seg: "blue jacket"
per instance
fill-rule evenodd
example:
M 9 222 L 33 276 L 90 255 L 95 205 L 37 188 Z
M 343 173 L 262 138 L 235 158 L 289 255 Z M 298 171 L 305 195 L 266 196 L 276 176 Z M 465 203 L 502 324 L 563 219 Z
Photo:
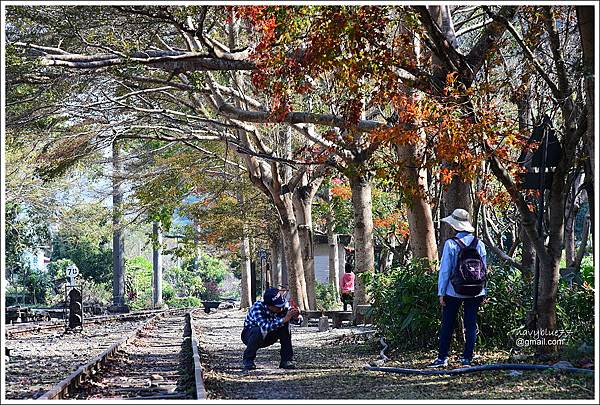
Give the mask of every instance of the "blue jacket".
M 456 241 L 449 239 L 447 239 L 444 245 L 440 266 L 438 280 L 438 296 L 442 296 L 447 295 L 458 298 L 471 298 L 467 296 L 456 293 L 450 281 L 450 275 L 455 268 L 457 263 L 460 248 Z M 473 240 L 474 236 L 468 232 L 460 232 L 456 235 L 465 245 L 469 245 Z M 484 244 L 478 240 L 477 249 L 485 265 L 487 266 L 486 259 L 486 252 Z M 486 295 L 486 288 L 484 288 L 478 296 Z

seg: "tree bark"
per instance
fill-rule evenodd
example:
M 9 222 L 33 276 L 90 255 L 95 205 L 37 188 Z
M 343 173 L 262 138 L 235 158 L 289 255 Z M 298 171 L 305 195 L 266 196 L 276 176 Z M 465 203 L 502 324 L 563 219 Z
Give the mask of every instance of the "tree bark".
M 580 273 L 581 264 L 586 252 L 588 242 L 590 226 L 590 218 L 588 214 L 584 221 L 581 240 L 580 245 L 577 251 L 576 257 L 573 266 L 576 273 Z
M 301 310 L 307 310 L 309 307 L 308 298 L 306 292 L 306 286 L 300 238 L 292 204 L 291 198 L 288 194 L 287 196 L 282 196 L 282 204 L 278 204 L 278 209 L 282 223 L 281 228 L 283 236 L 283 242 L 287 264 L 289 288 L 291 295 L 296 301 Z
M 575 239 L 575 221 L 578 208 L 575 203 L 568 203 L 566 208 L 565 231 L 564 243 L 565 247 L 565 257 L 566 267 L 572 267 L 575 261 L 576 256 Z
M 441 212 L 440 217 L 441 218 L 451 215 L 454 210 L 458 208 L 462 208 L 468 212 L 471 219 L 473 216 L 473 207 L 471 195 L 471 185 L 465 181 L 461 180 L 458 176 L 454 176 L 451 182 L 442 196 Z M 441 254 L 445 241 L 454 236 L 456 232 L 450 225 L 443 223 L 440 227 L 439 255 Z
M 443 194 L 440 209 L 440 218 L 446 217 L 452 213 L 454 209 L 461 208 L 466 210 L 472 219 L 473 213 L 470 184 L 464 181 L 455 175 Z M 449 48 L 454 49 L 457 45 L 452 21 L 448 6 L 429 6 L 428 9 L 432 19 L 437 25 L 448 44 Z M 448 65 L 438 53 L 434 52 L 432 56 L 432 63 L 433 73 L 440 91 L 443 89 L 447 75 L 451 72 L 448 68 Z M 441 254 L 445 241 L 454 236 L 455 232 L 448 224 L 440 225 L 440 236 L 438 250 L 438 254 Z M 449 166 L 453 165 L 447 162 L 442 165 Z M 462 74 L 467 74 L 467 72 L 462 72 Z
M 589 161 L 591 165 L 591 173 L 595 173 L 594 137 L 595 107 L 595 94 L 594 89 L 595 75 L 594 63 L 595 47 L 594 26 L 595 28 L 594 13 L 594 6 L 577 6 L 576 10 L 583 53 L 583 63 L 585 74 L 585 81 L 587 117 L 586 145 L 589 156 Z
M 298 221 L 299 234 L 302 246 L 302 253 L 306 285 L 306 290 L 309 306 L 311 310 L 316 308 L 316 281 L 314 261 L 314 236 L 312 222 L 312 206 L 315 194 L 323 180 L 322 176 L 317 177 L 309 180 L 307 174 L 303 174 L 301 184 L 295 188 L 293 195 L 293 201 L 296 217 Z
M 354 215 L 355 225 L 354 232 L 355 254 L 355 268 L 354 270 L 357 275 L 355 283 L 354 300 L 355 306 L 368 303 L 368 296 L 360 276 L 361 273 L 374 271 L 374 255 L 373 232 L 372 205 L 372 193 L 370 181 L 363 176 L 350 177 L 350 181 L 352 192 L 352 203 L 354 210 Z
M 124 271 L 125 267 L 123 225 L 122 223 L 123 215 L 123 209 L 122 205 L 123 199 L 122 181 L 123 171 L 123 163 L 120 156 L 121 148 L 117 141 L 114 141 L 112 145 L 112 167 L 113 171 L 112 175 L 113 189 L 112 194 L 113 208 L 113 305 L 116 310 L 120 310 L 124 305 L 124 290 L 125 276 Z
M 246 225 L 242 225 L 240 243 L 240 262 L 241 284 L 240 307 L 242 309 L 248 308 L 252 305 L 251 288 L 251 269 L 250 246 L 250 242 Z M 237 193 L 238 205 L 243 208 L 245 204 L 245 197 L 241 191 Z
M 519 221 L 519 237 L 522 242 L 521 255 L 522 276 L 527 280 L 532 280 L 534 272 L 535 260 L 535 252 L 533 244 L 522 223 L 522 221 Z M 530 122 L 529 84 L 530 83 L 522 83 L 528 90 L 524 92 L 515 91 L 513 100 L 517 107 L 519 130 L 523 133 L 528 133 Z
M 306 287 L 306 291 L 308 302 L 308 309 L 314 309 L 316 306 L 315 283 L 314 252 L 312 224 L 312 216 L 311 212 L 312 202 L 298 196 L 302 191 L 297 189 L 294 193 L 293 201 L 295 210 L 296 218 L 298 221 L 298 232 L 300 240 L 302 254 L 302 258 Z
M 251 269 L 250 246 L 250 242 L 244 225 L 242 232 L 242 236 L 240 245 L 241 269 L 241 287 L 240 308 L 244 309 L 248 308 L 252 305 L 251 288 Z
M 378 272 L 385 272 L 389 270 L 392 266 L 394 257 L 394 253 L 397 243 L 397 239 L 394 234 L 390 233 L 386 238 L 386 246 L 382 249 L 381 253 L 381 257 L 379 261 Z
M 162 233 L 160 228 L 160 224 L 156 221 L 153 222 L 153 286 L 153 308 L 159 308 L 163 305 L 162 298 L 162 272 L 163 268 L 162 263 Z
M 280 238 L 276 237 L 281 233 L 279 232 L 273 234 L 270 238 L 270 263 L 271 281 L 273 287 L 277 287 L 282 284 L 281 264 L 280 247 Z
M 417 150 L 415 145 L 399 145 L 396 150 L 398 158 L 399 164 L 404 167 L 403 171 L 407 177 L 408 183 L 414 187 L 415 192 L 410 202 L 407 207 L 407 215 L 409 227 L 409 242 L 412 254 L 414 258 L 424 258 L 434 261 L 438 259 L 436 240 L 431 208 L 426 199 L 428 188 L 425 169 L 419 167 L 417 159 Z
M 520 238 L 522 242 L 521 255 L 521 265 L 523 268 L 522 273 L 523 277 L 527 280 L 532 280 L 534 271 L 535 261 L 535 252 L 533 244 L 522 223 L 521 222 L 519 226 Z
M 282 241 L 283 239 L 283 232 L 281 232 L 281 239 L 279 244 L 278 244 L 281 272 L 281 283 L 284 287 L 289 285 L 289 275 L 288 277 L 289 272 L 288 271 L 287 260 L 285 252 L 285 248 Z
M 324 199 L 327 205 L 326 223 L 328 244 L 328 276 L 329 284 L 331 284 L 335 290 L 336 296 L 339 296 L 340 292 L 340 287 L 339 283 L 340 277 L 339 254 L 338 236 L 335 232 L 335 221 L 332 202 L 331 188 L 327 187 L 324 192 Z

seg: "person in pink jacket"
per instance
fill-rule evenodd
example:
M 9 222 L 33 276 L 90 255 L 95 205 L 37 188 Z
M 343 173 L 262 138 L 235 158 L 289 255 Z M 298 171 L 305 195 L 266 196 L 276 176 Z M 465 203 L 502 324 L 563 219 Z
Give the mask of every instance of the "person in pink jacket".
M 354 287 L 355 275 L 352 270 L 352 267 L 350 263 L 345 263 L 345 272 L 341 279 L 340 283 L 341 295 L 341 299 L 345 312 L 347 309 L 347 305 L 349 304 L 352 310 L 353 306 L 353 301 Z

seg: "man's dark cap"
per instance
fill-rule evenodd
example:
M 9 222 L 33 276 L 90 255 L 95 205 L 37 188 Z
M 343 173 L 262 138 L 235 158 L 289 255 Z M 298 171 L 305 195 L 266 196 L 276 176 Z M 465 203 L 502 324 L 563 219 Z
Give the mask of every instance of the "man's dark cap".
M 280 295 L 279 294 L 279 290 L 275 288 L 268 288 L 265 292 L 263 296 L 263 300 L 266 305 L 272 305 L 281 308 L 285 306 L 285 299 Z

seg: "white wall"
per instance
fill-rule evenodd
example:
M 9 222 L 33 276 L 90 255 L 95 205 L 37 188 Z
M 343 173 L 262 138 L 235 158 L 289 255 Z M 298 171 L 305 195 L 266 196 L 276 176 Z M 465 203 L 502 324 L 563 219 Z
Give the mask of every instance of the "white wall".
M 314 251 L 315 257 L 315 275 L 316 281 L 323 283 L 329 283 L 329 248 L 328 244 L 317 244 Z M 339 264 L 339 277 L 341 278 L 344 272 L 345 257 L 345 253 L 343 245 L 339 244 L 338 252 Z

